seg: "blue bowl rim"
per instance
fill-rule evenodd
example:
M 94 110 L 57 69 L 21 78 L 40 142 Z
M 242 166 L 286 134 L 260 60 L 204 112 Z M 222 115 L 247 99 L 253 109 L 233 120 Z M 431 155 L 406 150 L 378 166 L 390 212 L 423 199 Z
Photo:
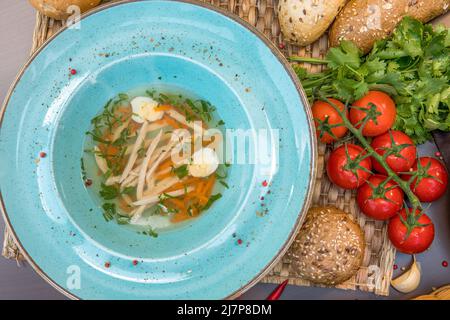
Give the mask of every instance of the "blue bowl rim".
M 307 211 L 311 205 L 313 194 L 313 188 L 317 172 L 317 141 L 311 108 L 309 106 L 309 102 L 302 86 L 292 67 L 281 51 L 261 32 L 255 27 L 235 14 L 214 5 L 196 0 L 121 0 L 119 1 L 105 3 L 81 15 L 80 21 L 87 17 L 107 9 L 129 3 L 145 1 L 170 1 L 190 4 L 216 12 L 230 19 L 246 28 L 255 35 L 267 46 L 282 65 L 290 77 L 300 96 L 307 116 L 308 126 L 310 137 L 311 152 L 310 163 L 310 178 L 306 193 L 305 200 L 302 207 L 299 212 L 297 220 L 286 241 L 277 253 L 255 277 L 236 291 L 224 299 L 231 300 L 240 296 L 260 281 L 284 255 L 290 246 L 303 223 Z M 28 253 L 20 241 L 13 227 L 6 210 L 1 189 L 0 192 L 0 211 L 13 239 L 20 250 L 20 252 L 36 273 L 55 289 L 67 297 L 73 300 L 80 300 L 80 298 L 64 288 L 57 283 L 43 271 Z M 69 27 L 64 26 L 44 42 L 29 58 L 18 73 L 7 94 L 0 110 L 0 129 L 2 126 L 5 112 L 11 97 L 17 85 L 25 72 L 34 60 L 48 45 Z

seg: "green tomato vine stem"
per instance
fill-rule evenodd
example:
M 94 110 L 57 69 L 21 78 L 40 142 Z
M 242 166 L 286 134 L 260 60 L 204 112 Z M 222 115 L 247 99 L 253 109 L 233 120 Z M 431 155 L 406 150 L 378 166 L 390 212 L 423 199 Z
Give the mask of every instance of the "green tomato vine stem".
M 325 96 L 319 92 L 320 99 L 330 104 L 339 115 L 342 118 L 344 126 L 357 138 L 368 154 L 379 162 L 382 167 L 386 170 L 388 179 L 392 180 L 397 183 L 400 188 L 404 191 L 411 204 L 412 210 L 408 211 L 407 212 L 406 226 L 408 230 L 408 234 L 417 225 L 417 221 L 420 216 L 415 214 L 417 209 L 422 213 L 422 208 L 420 200 L 417 197 L 412 191 L 410 187 L 410 182 L 402 179 L 388 166 L 386 159 L 375 151 L 362 133 L 362 125 L 359 129 L 354 126 L 347 117 L 346 113 L 342 111 L 332 102 Z
M 300 62 L 314 64 L 327 64 L 328 62 L 328 61 L 323 59 L 317 58 L 304 57 L 296 56 L 291 56 L 290 55 L 289 60 L 295 62 Z

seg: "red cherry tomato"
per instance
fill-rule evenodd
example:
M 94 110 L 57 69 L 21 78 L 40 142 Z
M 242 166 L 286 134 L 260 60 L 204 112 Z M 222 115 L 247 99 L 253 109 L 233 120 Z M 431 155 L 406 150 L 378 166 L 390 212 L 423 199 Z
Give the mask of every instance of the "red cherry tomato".
M 362 129 L 363 136 L 377 136 L 386 132 L 393 126 L 396 116 L 396 107 L 394 102 L 386 93 L 379 91 L 369 91 L 367 95 L 353 103 L 353 106 L 368 110 L 372 109 L 372 105 L 376 105 L 376 111 L 380 113 L 377 117 L 377 124 L 373 120 L 369 120 Z M 349 119 L 353 125 L 359 128 L 361 125 L 363 120 L 367 115 L 366 111 L 351 107 L 349 114 Z
M 415 254 L 420 253 L 429 248 L 434 238 L 434 225 L 431 220 L 426 214 L 422 214 L 417 220 L 416 224 L 408 235 L 408 230 L 407 228 L 400 218 L 401 215 L 403 219 L 407 220 L 406 212 L 403 208 L 399 215 L 397 215 L 390 220 L 388 226 L 388 236 L 393 245 L 401 252 L 408 254 Z M 420 213 L 416 210 L 416 216 Z M 412 209 L 408 209 L 410 213 Z
M 448 174 L 444 165 L 439 161 L 434 158 L 428 157 L 420 157 L 415 163 L 412 168 L 411 172 L 417 174 L 418 176 L 414 178 L 410 186 L 411 189 L 421 202 L 431 202 L 440 198 L 446 191 L 448 183 Z M 411 175 L 402 175 L 403 180 L 411 180 Z
M 357 202 L 362 212 L 373 219 L 380 220 L 386 220 L 394 216 L 403 206 L 404 195 L 402 190 L 398 187 L 394 181 L 390 180 L 386 182 L 387 177 L 382 175 L 374 175 L 369 178 L 368 182 L 359 188 L 357 192 Z
M 372 168 L 371 161 L 369 157 L 362 159 L 360 158 L 366 154 L 364 150 L 359 146 L 351 144 L 346 144 L 335 149 L 330 155 L 327 165 L 327 173 L 331 182 L 345 189 L 355 189 L 362 185 L 371 175 L 370 171 Z
M 386 159 L 388 165 L 395 173 L 408 172 L 415 162 L 417 150 L 412 140 L 407 135 L 402 132 L 393 130 L 383 134 L 374 138 L 371 144 L 372 148 L 379 154 L 383 156 L 387 152 L 392 151 L 401 156 L 399 158 L 393 154 L 389 155 Z M 386 170 L 372 157 L 372 163 L 375 170 L 383 174 L 387 174 Z M 403 144 L 404 148 L 401 147 Z
M 312 112 L 316 128 L 317 135 L 321 142 L 326 143 L 330 143 L 336 140 L 334 137 L 336 137 L 337 139 L 343 137 L 347 133 L 348 129 L 344 126 L 342 118 L 336 110 L 329 103 L 322 101 L 316 101 L 312 107 Z M 343 112 L 345 109 L 345 105 L 341 102 L 335 99 L 330 98 L 329 100 L 337 107 Z M 326 128 L 331 131 L 334 136 L 330 135 L 325 129 Z M 349 112 L 346 109 L 346 114 Z M 341 125 L 339 126 L 333 127 L 336 125 Z

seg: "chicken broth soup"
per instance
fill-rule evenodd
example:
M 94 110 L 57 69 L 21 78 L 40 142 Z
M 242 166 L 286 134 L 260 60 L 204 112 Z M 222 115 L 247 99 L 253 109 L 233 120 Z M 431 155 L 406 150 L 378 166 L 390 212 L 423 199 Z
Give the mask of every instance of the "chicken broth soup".
M 210 208 L 222 196 L 218 187 L 226 188 L 227 165 L 221 164 L 222 134 L 218 128 L 225 124 L 214 115 L 215 108 L 208 102 L 200 99 L 187 98 L 185 94 L 163 93 L 152 90 L 143 90 L 127 94 L 120 94 L 106 103 L 101 113 L 91 120 L 92 128 L 87 134 L 85 154 L 82 160 L 82 176 L 86 185 L 100 202 L 105 220 L 110 221 L 114 220 L 120 224 L 150 227 L 150 230 L 169 228 L 197 217 Z M 152 231 L 150 235 L 158 235 Z

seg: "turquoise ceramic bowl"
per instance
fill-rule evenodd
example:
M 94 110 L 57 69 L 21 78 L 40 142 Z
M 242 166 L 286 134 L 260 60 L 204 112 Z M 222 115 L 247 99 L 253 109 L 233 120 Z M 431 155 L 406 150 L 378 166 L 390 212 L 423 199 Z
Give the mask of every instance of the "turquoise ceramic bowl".
M 95 299 L 212 299 L 235 297 L 257 282 L 285 251 L 300 225 L 310 200 L 315 162 L 313 124 L 300 86 L 288 64 L 275 47 L 253 28 L 237 18 L 210 6 L 189 1 L 156 1 L 125 1 L 104 6 L 84 16 L 79 25 L 59 33 L 31 58 L 15 83 L 3 108 L 0 138 L 0 184 L 4 216 L 15 237 L 30 263 L 47 281 L 72 298 Z M 115 224 L 104 222 L 99 204 L 88 193 L 81 178 L 80 161 L 90 119 L 100 111 L 106 101 L 117 94 L 137 87 L 167 85 L 192 92 L 215 105 L 218 113 L 230 129 L 275 129 L 279 133 L 268 137 L 272 146 L 280 145 L 271 151 L 269 164 L 235 164 L 230 169 L 229 190 L 224 191 L 222 199 L 203 215 L 182 228 L 161 234 L 157 239 L 143 236 Z M 263 195 L 266 212 L 262 215 L 261 199 Z M 70 75 L 70 67 L 77 70 L 77 75 Z M 264 179 L 271 184 L 267 187 L 262 186 Z M 39 157 L 40 151 L 48 155 L 44 158 Z

